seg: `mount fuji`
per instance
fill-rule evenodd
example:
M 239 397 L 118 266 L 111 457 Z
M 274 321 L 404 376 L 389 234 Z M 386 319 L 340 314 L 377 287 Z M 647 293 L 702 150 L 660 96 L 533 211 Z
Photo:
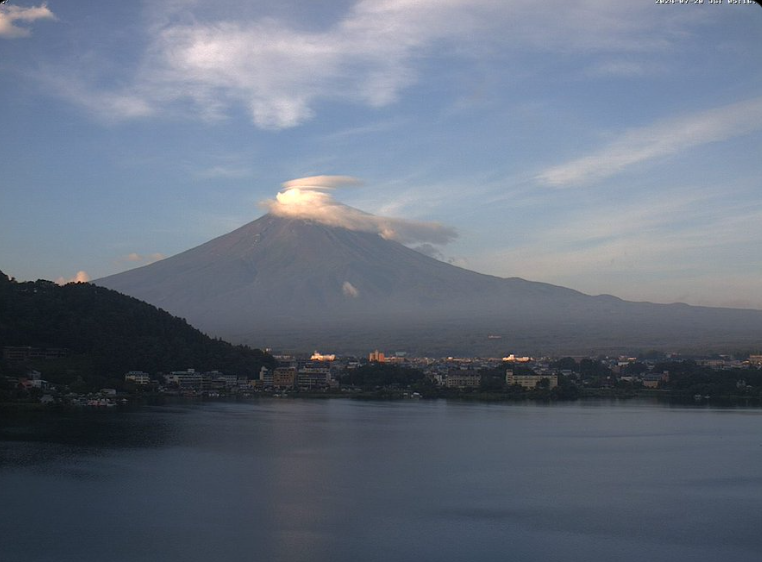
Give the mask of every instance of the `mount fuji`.
M 292 351 L 328 350 L 363 353 L 373 349 L 404 350 L 421 354 L 499 354 L 511 351 L 523 353 L 596 353 L 653 349 L 671 350 L 756 349 L 762 340 L 762 311 L 629 302 L 609 295 L 591 296 L 567 288 L 516 278 L 501 278 L 477 273 L 443 262 L 374 233 L 333 226 L 310 219 L 277 216 L 271 213 L 220 237 L 162 261 L 97 280 L 97 284 L 148 302 L 186 320 L 206 332 L 229 341 Z

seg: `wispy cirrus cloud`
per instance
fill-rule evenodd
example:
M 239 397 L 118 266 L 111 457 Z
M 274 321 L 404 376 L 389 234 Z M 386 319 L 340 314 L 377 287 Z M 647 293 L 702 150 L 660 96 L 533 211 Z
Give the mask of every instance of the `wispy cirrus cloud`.
M 101 116 L 108 109 L 111 118 L 134 118 L 174 109 L 209 120 L 223 119 L 234 109 L 244 109 L 255 126 L 274 131 L 297 126 L 313 118 L 321 101 L 339 101 L 379 108 L 396 102 L 404 90 L 418 80 L 422 62 L 431 56 L 467 60 L 503 52 L 554 51 L 592 53 L 646 53 L 666 46 L 679 38 L 685 17 L 678 19 L 663 13 L 655 18 L 652 10 L 595 0 L 573 3 L 551 0 L 543 4 L 501 0 L 361 0 L 338 12 L 332 21 L 299 21 L 271 15 L 259 15 L 239 0 L 223 0 L 217 3 L 158 1 L 151 4 L 146 44 L 140 65 L 131 82 L 119 90 L 107 91 L 94 87 L 84 95 L 68 95 L 70 100 L 93 108 Z M 235 20 L 229 14 L 241 14 Z
M 655 74 L 662 74 L 666 71 L 667 65 L 658 63 L 653 61 L 647 61 L 620 59 L 613 59 L 599 62 L 588 69 L 587 74 L 591 76 L 608 76 L 630 78 L 639 78 Z
M 590 294 L 613 293 L 620 297 L 669 302 L 679 301 L 716 306 L 739 305 L 762 308 L 762 291 L 759 287 L 757 263 L 736 258 L 757 247 L 762 231 L 762 206 L 755 197 L 755 187 L 703 186 L 691 185 L 651 194 L 646 198 L 634 196 L 601 203 L 529 232 L 520 240 L 501 250 L 481 252 L 469 260 L 477 270 L 504 276 L 517 276 L 572 287 Z M 739 294 L 756 295 L 752 300 L 734 300 L 733 287 L 744 288 Z M 724 285 L 724 280 L 733 277 L 733 284 Z
M 219 165 L 201 170 L 195 173 L 195 176 L 202 179 L 240 179 L 252 176 L 252 172 L 249 168 L 226 166 Z
M 121 257 L 117 260 L 117 264 L 128 264 L 136 266 L 148 265 L 161 260 L 166 257 L 163 253 L 157 252 L 146 255 L 140 254 L 136 252 L 131 253 Z
M 84 107 L 99 119 L 105 122 L 119 122 L 126 119 L 142 118 L 155 114 L 158 108 L 146 93 L 134 87 L 111 91 L 105 91 L 94 88 L 84 79 L 78 76 L 70 69 L 47 69 L 46 71 L 35 73 L 37 80 L 57 95 L 73 103 Z
M 19 22 L 30 23 L 39 20 L 54 20 L 57 18 L 44 2 L 41 6 L 33 7 L 22 7 L 14 5 L 0 4 L 0 38 L 16 38 L 27 37 L 31 35 L 30 29 L 17 25 Z
M 259 18 L 241 21 L 219 20 L 173 23 L 156 30 L 139 80 L 146 84 L 157 100 L 178 97 L 186 98 L 209 119 L 221 118 L 233 106 L 245 107 L 255 125 L 263 129 L 277 130 L 297 126 L 314 116 L 314 103 L 320 99 L 347 100 L 375 107 L 384 106 L 396 100 L 400 90 L 414 81 L 413 54 L 428 47 L 439 38 L 457 33 L 464 19 L 445 25 L 442 16 L 453 11 L 460 2 L 445 2 L 442 7 L 426 2 L 398 1 L 357 2 L 336 24 L 321 30 L 308 30 L 288 22 L 271 18 Z
M 536 179 L 539 183 L 554 187 L 573 187 L 587 185 L 615 175 L 633 166 L 652 160 L 667 158 L 697 146 L 745 135 L 762 129 L 762 97 L 752 99 L 673 119 L 666 120 L 626 132 L 607 146 L 589 155 L 546 170 L 537 175 Z

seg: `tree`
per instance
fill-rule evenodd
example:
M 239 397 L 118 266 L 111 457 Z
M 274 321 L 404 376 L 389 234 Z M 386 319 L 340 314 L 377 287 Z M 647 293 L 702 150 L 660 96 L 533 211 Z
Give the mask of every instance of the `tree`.
M 559 370 L 569 370 L 573 372 L 579 372 L 579 366 L 577 362 L 571 357 L 563 357 L 557 361 L 552 365 Z

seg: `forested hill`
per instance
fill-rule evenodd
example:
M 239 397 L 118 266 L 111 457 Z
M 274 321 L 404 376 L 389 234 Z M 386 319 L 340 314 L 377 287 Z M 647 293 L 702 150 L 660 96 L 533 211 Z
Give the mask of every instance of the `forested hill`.
M 251 377 L 257 376 L 262 365 L 271 365 L 275 362 L 269 354 L 244 346 L 234 346 L 221 340 L 210 338 L 181 319 L 151 305 L 111 290 L 86 283 L 75 283 L 59 286 L 49 281 L 17 282 L 0 271 L 0 349 L 9 346 L 29 346 L 39 348 L 67 348 L 70 353 L 69 357 L 45 362 L 43 374 L 52 380 L 81 375 L 87 379 L 122 379 L 125 371 L 140 370 L 153 373 L 192 368 L 199 370 L 219 370 L 228 373 Z

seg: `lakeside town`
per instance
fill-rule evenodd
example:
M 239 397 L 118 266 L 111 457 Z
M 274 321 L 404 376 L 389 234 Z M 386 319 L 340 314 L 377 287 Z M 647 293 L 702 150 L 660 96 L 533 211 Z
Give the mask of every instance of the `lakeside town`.
M 596 356 L 536 357 L 509 355 L 497 358 L 463 357 L 413 357 L 404 352 L 387 353 L 375 350 L 362 357 L 315 353 L 308 355 L 273 355 L 277 366 L 260 368 L 258 376 L 249 377 L 216 370 L 197 370 L 191 367 L 173 371 L 152 373 L 136 370 L 126 372 L 121 382 L 108 388 L 88 389 L 46 381 L 44 372 L 33 367 L 36 359 L 46 362 L 68 356 L 68 350 L 59 348 L 4 347 L 3 364 L 16 366 L 17 376 L 0 373 L 3 402 L 68 407 L 108 408 L 139 402 L 147 397 L 181 397 L 202 399 L 268 397 L 328 397 L 343 396 L 384 399 L 407 398 L 454 398 L 484 400 L 573 400 L 578 398 L 651 396 L 683 399 L 700 403 L 714 401 L 744 401 L 752 404 L 762 401 L 762 355 L 735 356 L 719 355 L 700 357 L 650 352 L 641 356 Z

